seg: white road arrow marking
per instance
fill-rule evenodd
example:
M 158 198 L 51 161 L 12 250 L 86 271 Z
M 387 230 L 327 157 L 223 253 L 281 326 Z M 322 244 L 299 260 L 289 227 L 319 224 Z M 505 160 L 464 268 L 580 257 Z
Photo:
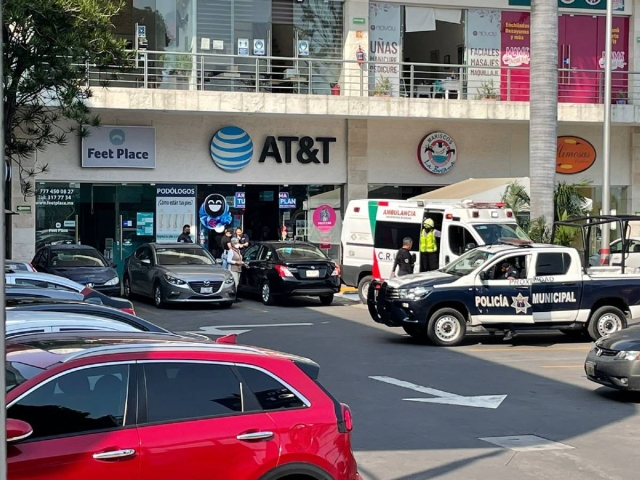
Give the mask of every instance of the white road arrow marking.
M 507 396 L 507 395 L 464 396 L 454 394 L 432 388 L 422 386 L 390 377 L 384 376 L 370 376 L 369 378 L 385 383 L 412 390 L 436 397 L 434 398 L 408 398 L 402 399 L 406 401 L 426 403 L 434 403 L 473 407 L 480 408 L 497 409 Z
M 314 323 L 287 323 L 285 324 L 272 324 L 250 325 L 224 325 L 200 327 L 200 332 L 193 332 L 196 333 L 204 333 L 210 335 L 225 336 L 234 334 L 239 335 L 250 331 L 255 328 L 270 327 L 302 326 L 312 326 Z

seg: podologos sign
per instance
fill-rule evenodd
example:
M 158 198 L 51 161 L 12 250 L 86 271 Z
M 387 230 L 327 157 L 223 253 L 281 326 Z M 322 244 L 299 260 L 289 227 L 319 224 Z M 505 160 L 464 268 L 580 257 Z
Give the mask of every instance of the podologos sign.
M 457 147 L 455 142 L 448 134 L 441 132 L 433 132 L 424 137 L 418 146 L 417 155 L 419 163 L 424 169 L 433 174 L 445 174 L 451 170 L 457 160 Z

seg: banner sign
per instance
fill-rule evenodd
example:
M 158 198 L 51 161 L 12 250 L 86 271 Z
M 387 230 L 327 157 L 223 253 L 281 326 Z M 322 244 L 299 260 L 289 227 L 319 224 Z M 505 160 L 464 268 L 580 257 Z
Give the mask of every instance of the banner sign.
M 279 195 L 279 208 L 282 209 L 295 209 L 296 207 L 296 198 L 292 198 L 289 196 L 289 192 L 280 192 Z
M 558 0 L 558 8 L 576 9 L 595 10 L 606 10 L 607 0 Z M 531 7 L 531 0 L 509 0 L 509 6 L 520 6 Z M 624 11 L 624 0 L 611 0 L 613 3 L 613 7 L 614 11 Z
M 169 243 L 176 242 L 178 237 L 182 232 L 183 226 L 187 224 L 194 228 L 194 222 L 196 207 L 196 185 L 178 185 L 158 185 L 156 188 L 156 216 L 157 220 L 156 231 L 156 242 L 161 243 Z
M 468 93 L 470 98 L 481 98 L 493 89 L 495 94 L 499 94 L 500 70 L 500 36 L 501 12 L 497 10 L 475 9 L 469 9 L 466 24 L 467 31 L 466 35 L 467 41 L 467 60 L 469 65 L 468 86 Z
M 401 12 L 402 6 L 386 3 L 370 2 L 369 10 L 370 28 L 369 39 L 370 43 L 369 54 L 369 89 L 372 93 L 378 87 L 390 86 L 390 91 L 383 92 L 392 96 L 399 96 L 400 90 L 401 33 Z M 374 62 L 384 62 L 379 65 Z

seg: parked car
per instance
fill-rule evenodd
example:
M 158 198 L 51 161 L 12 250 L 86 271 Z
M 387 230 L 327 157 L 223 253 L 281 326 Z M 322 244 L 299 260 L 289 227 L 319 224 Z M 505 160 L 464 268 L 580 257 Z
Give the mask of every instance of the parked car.
M 165 244 L 150 243 L 140 246 L 125 262 L 125 269 L 123 277 L 124 293 L 127 298 L 137 295 L 153 298 L 155 306 L 159 308 L 168 303 L 183 303 L 187 302 L 208 303 L 216 303 L 225 308 L 231 307 L 236 298 L 236 286 L 230 273 L 217 264 L 212 255 L 203 248 L 196 244 L 175 243 Z
M 137 330 L 158 333 L 173 334 L 195 338 L 210 340 L 207 336 L 194 332 L 182 331 L 172 332 L 141 318 L 107 306 L 91 304 L 79 301 L 74 302 L 66 301 L 58 301 L 39 299 L 20 298 L 18 299 L 7 299 L 6 305 L 7 311 L 32 312 L 55 312 L 70 318 L 76 315 L 88 315 L 113 321 L 120 322 L 133 327 Z
M 5 287 L 5 293 L 6 301 L 21 300 L 30 299 L 28 300 L 38 299 L 74 301 L 84 301 L 85 297 L 81 293 L 63 290 L 59 290 L 46 288 L 39 288 L 34 286 L 24 285 L 15 285 L 7 284 Z
M 91 303 L 100 303 L 126 312 L 135 315 L 135 311 L 133 305 L 130 301 L 123 299 L 110 297 L 100 292 L 63 277 L 39 272 L 35 273 L 25 272 L 14 272 L 12 273 L 5 273 L 5 280 L 7 285 L 31 286 L 40 288 L 73 292 L 82 294 L 84 301 Z
M 83 480 L 88 477 L 135 479 L 169 479 L 209 480 L 213 478 L 246 480 L 298 478 L 348 480 L 358 480 L 357 466 L 351 448 L 352 415 L 348 407 L 337 402 L 318 382 L 319 366 L 310 360 L 247 346 L 169 338 L 165 335 L 133 332 L 84 332 L 31 335 L 8 340 L 6 366 L 7 387 L 8 477 L 12 480 L 43 478 L 50 480 Z
M 585 362 L 585 370 L 588 379 L 596 383 L 618 390 L 640 391 L 640 325 L 633 325 L 621 331 L 613 333 L 596 341 Z
M 86 315 L 76 314 L 70 315 L 65 313 L 51 312 L 22 311 L 7 309 L 6 314 L 6 338 L 22 335 L 55 332 L 84 331 L 141 331 L 132 325 L 118 321 Z
M 632 272 L 636 269 L 640 268 L 640 238 L 636 237 L 631 237 L 626 239 L 625 258 L 625 270 L 628 269 Z M 623 245 L 621 239 L 618 239 L 610 243 L 610 250 L 609 254 L 605 259 L 606 265 L 615 266 L 621 266 Z M 600 251 L 589 256 L 589 266 L 599 266 L 601 261 Z
M 246 264 L 241 275 L 240 290 L 260 293 L 263 303 L 268 305 L 273 304 L 278 297 L 287 296 L 318 296 L 323 305 L 331 305 L 334 295 L 340 291 L 340 269 L 338 265 L 327 257 L 321 250 L 312 244 L 303 242 L 260 242 L 248 248 L 243 257 Z
M 86 286 L 109 296 L 119 296 L 121 292 L 120 281 L 114 264 L 109 264 L 103 256 L 95 248 L 84 245 L 48 245 L 38 250 L 31 263 L 38 272 L 47 273 L 64 277 Z
M 18 270 L 23 271 L 36 272 L 35 268 L 29 263 L 6 259 L 5 262 L 5 270 L 17 271 Z

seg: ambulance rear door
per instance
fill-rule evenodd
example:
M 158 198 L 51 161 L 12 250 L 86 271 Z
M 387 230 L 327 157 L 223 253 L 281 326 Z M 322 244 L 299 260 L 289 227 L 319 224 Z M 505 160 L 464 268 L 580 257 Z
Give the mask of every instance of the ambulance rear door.
M 410 252 L 415 255 L 415 265 L 414 272 L 419 272 L 419 241 L 420 229 L 423 218 L 424 209 L 413 204 L 405 206 L 401 203 L 389 202 L 379 202 L 375 218 L 374 233 L 374 240 L 373 277 L 378 278 L 389 279 L 397 251 L 402 247 L 403 239 L 408 237 L 414 242 Z

